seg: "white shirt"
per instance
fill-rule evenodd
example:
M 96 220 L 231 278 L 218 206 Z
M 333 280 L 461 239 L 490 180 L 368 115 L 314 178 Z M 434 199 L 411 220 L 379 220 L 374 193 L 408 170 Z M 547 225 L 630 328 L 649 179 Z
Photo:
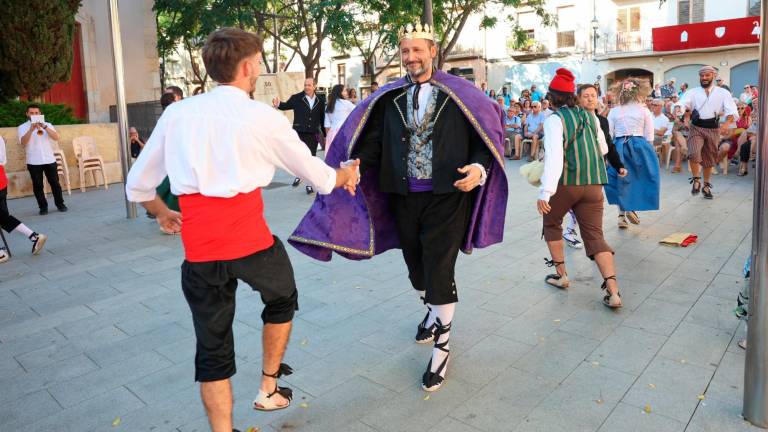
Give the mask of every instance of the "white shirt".
M 563 127 L 562 119 L 558 116 L 551 115 L 544 122 L 544 144 L 545 150 L 544 169 L 542 174 L 540 190 L 538 199 L 549 202 L 550 197 L 555 194 L 559 182 L 562 175 L 564 164 Z M 604 155 L 608 153 L 608 146 L 603 133 L 601 129 L 599 120 L 594 113 L 590 113 L 593 117 L 594 123 L 596 126 L 596 133 L 601 152 Z
M 427 82 L 422 84 L 419 92 L 417 118 L 418 121 L 420 121 L 424 118 L 429 100 L 431 96 L 432 92 L 432 85 Z M 415 85 L 409 89 L 412 95 L 416 88 Z
M 220 85 L 208 93 L 188 98 L 170 105 L 162 115 L 143 150 L 128 174 L 126 192 L 129 200 L 136 202 L 152 201 L 156 196 L 155 189 L 167 174 L 170 179 L 172 192 L 177 195 L 200 193 L 205 196 L 229 198 L 241 193 L 247 193 L 270 183 L 278 166 L 314 185 L 319 193 L 328 194 L 333 190 L 336 180 L 335 171 L 321 160 L 312 156 L 285 116 L 263 103 L 251 100 L 243 90 L 227 85 Z
M 4 140 L 2 136 L 0 136 L 0 166 L 4 166 L 7 162 L 6 149 L 6 145 Z
M 610 133 L 612 137 L 635 136 L 643 137 L 647 140 L 652 143 L 654 138 L 654 127 L 653 116 L 647 107 L 638 103 L 632 103 L 630 104 L 617 106 L 610 111 L 607 118 L 609 122 Z
M 682 107 L 687 110 L 697 109 L 702 120 L 716 118 L 721 112 L 726 116 L 734 116 L 734 121 L 738 116 L 738 111 L 736 105 L 733 100 L 731 93 L 724 89 L 716 86 L 713 86 L 708 97 L 703 87 L 694 88 L 687 91 L 676 105 Z
M 349 101 L 344 99 L 338 99 L 335 103 L 334 109 L 332 113 L 325 112 L 324 127 L 335 130 L 338 130 L 355 107 L 356 106 Z
M 653 116 L 653 122 L 654 134 L 655 136 L 655 131 L 663 128 L 667 128 L 664 134 L 664 137 L 671 136 L 672 132 L 672 128 L 673 124 L 665 114 L 661 114 L 658 116 Z
M 305 92 L 304 96 L 305 100 L 309 103 L 310 109 L 313 108 L 316 102 L 317 98 L 316 94 L 312 94 L 314 95 L 312 97 L 308 96 Z
M 38 136 L 38 131 L 33 131 L 27 144 L 25 147 L 26 157 L 26 163 L 30 165 L 43 165 L 57 162 L 53 153 L 53 141 L 50 137 L 47 129 L 40 129 L 44 133 Z M 27 121 L 19 126 L 17 130 L 19 142 L 21 145 L 21 139 L 31 127 L 31 122 Z M 49 129 L 56 131 L 50 123 L 45 122 Z

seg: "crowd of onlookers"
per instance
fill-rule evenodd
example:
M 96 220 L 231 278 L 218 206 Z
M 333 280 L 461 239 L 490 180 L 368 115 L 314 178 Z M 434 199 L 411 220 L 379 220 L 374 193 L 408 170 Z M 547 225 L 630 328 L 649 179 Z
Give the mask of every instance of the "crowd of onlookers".
M 505 156 L 513 160 L 525 158 L 529 161 L 540 158 L 540 153 L 543 149 L 542 141 L 544 136 L 543 127 L 544 120 L 553 112 L 545 95 L 535 84 L 521 91 L 519 97 L 512 94 L 506 85 L 499 90 L 489 89 L 487 83 L 482 82 L 479 87 L 488 97 L 496 101 L 505 113 L 505 129 L 506 133 Z M 682 172 L 684 160 L 687 156 L 687 141 L 691 123 L 686 119 L 684 109 L 677 104 L 689 87 L 688 83 L 683 83 L 678 87 L 674 78 L 663 84 L 656 84 L 646 103 L 654 118 L 654 147 L 658 148 L 661 159 L 674 162 L 670 172 L 677 173 Z M 738 176 L 747 175 L 750 161 L 754 161 L 756 149 L 757 127 L 758 87 L 747 83 L 739 96 L 733 95 L 738 108 L 739 118 L 730 126 L 727 133 L 721 135 L 720 153 L 717 160 L 740 166 Z M 601 92 L 599 82 L 596 86 L 599 96 L 599 113 L 605 117 L 614 106 L 613 95 Z M 715 83 L 720 87 L 734 94 L 720 76 Z M 725 116 L 721 116 L 721 122 L 725 121 Z

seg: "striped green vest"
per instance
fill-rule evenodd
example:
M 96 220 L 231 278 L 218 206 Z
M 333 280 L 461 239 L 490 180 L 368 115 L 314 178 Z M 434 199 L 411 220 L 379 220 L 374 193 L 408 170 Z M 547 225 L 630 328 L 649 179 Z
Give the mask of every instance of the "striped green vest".
M 566 186 L 577 185 L 585 185 L 608 184 L 605 162 L 600 147 L 597 134 L 602 132 L 594 116 L 589 115 L 587 111 L 578 107 L 574 108 L 562 107 L 554 114 L 561 118 L 564 126 L 563 131 L 564 160 L 563 173 L 559 183 Z

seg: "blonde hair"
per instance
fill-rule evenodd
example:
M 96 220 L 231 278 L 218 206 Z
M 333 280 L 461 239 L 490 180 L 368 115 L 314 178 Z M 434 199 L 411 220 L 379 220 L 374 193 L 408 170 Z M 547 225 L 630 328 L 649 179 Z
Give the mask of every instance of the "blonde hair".
M 651 94 L 651 86 L 648 79 L 631 77 L 620 81 L 613 85 L 610 92 L 614 95 L 614 99 L 618 101 L 622 106 L 633 102 L 640 103 L 645 103 L 646 98 Z

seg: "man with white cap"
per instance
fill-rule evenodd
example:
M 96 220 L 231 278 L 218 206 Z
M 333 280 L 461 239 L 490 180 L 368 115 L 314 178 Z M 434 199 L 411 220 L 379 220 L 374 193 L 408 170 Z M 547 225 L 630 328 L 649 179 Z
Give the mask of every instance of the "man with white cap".
M 736 118 L 737 108 L 729 91 L 715 85 L 714 81 L 718 70 L 711 66 L 703 66 L 699 71 L 700 87 L 690 89 L 682 97 L 677 106 L 685 107 L 686 113 L 686 118 L 690 118 L 691 124 L 688 142 L 689 154 L 692 176 L 690 180 L 692 187 L 691 194 L 696 195 L 701 192 L 706 199 L 713 199 L 711 179 L 713 168 L 717 164 L 718 147 L 721 131 L 725 132 Z M 722 112 L 727 118 L 723 124 L 718 121 Z M 703 188 L 700 180 L 703 166 Z

